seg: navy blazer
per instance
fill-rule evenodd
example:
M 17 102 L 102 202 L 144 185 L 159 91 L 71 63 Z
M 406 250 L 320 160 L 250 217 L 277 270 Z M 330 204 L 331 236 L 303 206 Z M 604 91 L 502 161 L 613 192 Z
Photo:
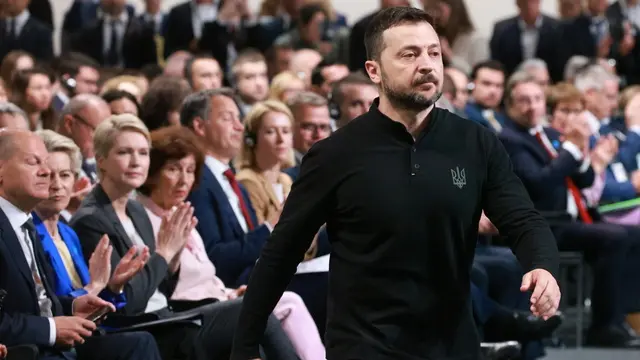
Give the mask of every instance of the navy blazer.
M 567 205 L 568 189 L 566 183 L 566 177 L 571 177 L 579 189 L 586 188 L 594 184 L 595 174 L 590 166 L 585 173 L 579 173 L 581 162 L 576 160 L 571 153 L 561 147 L 559 131 L 546 127 L 544 131 L 559 154 L 556 158 L 552 158 L 546 150 L 528 130 L 509 121 L 499 136 L 511 158 L 515 172 L 524 184 L 536 208 L 541 211 L 566 211 Z
M 7 291 L 0 318 L 0 338 L 2 343 L 8 346 L 24 344 L 34 344 L 44 348 L 49 348 L 50 327 L 48 318 L 40 316 L 40 312 L 32 274 L 25 257 L 18 238 L 4 212 L 0 209 L 0 288 Z M 57 298 L 49 280 L 52 271 L 45 259 L 43 250 L 40 242 L 34 241 L 34 251 L 48 297 L 52 300 L 52 312 L 54 316 L 71 315 L 71 306 L 73 299 L 65 297 Z
M 195 215 L 198 220 L 197 229 L 203 240 L 208 256 L 216 267 L 218 277 L 226 284 L 232 286 L 237 283 L 242 274 L 254 265 L 260 254 L 263 245 L 270 235 L 270 229 L 264 224 L 256 227 L 251 231 L 245 233 L 238 221 L 229 201 L 221 186 L 207 166 L 204 166 L 199 184 L 191 193 L 188 198 L 195 209 Z M 255 212 L 247 193 L 243 186 L 240 184 L 244 200 L 248 205 L 251 218 L 254 224 L 258 223 Z
M 2 20 L 0 20 L 0 62 L 10 52 L 14 50 L 22 50 L 28 52 L 36 59 L 42 61 L 49 61 L 54 58 L 53 45 L 53 34 L 52 29 L 33 16 L 30 16 L 16 39 L 8 39 L 5 33 L 7 24 Z
M 478 123 L 495 132 L 495 130 L 488 120 L 483 116 L 482 111 L 484 110 L 479 104 L 472 102 L 468 102 L 465 107 L 464 112 L 464 117 L 468 119 Z M 507 117 L 503 113 L 499 111 L 494 111 L 494 115 L 497 120 L 503 127 L 507 121 Z

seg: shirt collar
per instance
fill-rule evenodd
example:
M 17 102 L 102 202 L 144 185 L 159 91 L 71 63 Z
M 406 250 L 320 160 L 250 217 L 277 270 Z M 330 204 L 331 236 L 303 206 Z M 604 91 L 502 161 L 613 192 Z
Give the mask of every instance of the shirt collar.
M 98 16 L 104 20 L 107 24 L 114 20 L 118 20 L 121 24 L 127 24 L 129 18 L 128 13 L 126 9 L 122 11 L 120 15 L 116 17 L 114 17 L 111 15 L 105 13 L 100 9 L 98 9 Z
M 15 21 L 16 30 L 18 34 L 22 31 L 22 29 L 30 17 L 30 13 L 26 8 L 25 10 L 13 18 Z M 7 25 L 8 27 L 9 25 L 9 21 L 6 21 Z M 7 18 L 10 19 L 12 18 Z
M 544 128 L 542 125 L 538 125 L 534 127 L 528 129 L 529 133 L 530 134 L 534 136 L 538 133 L 544 133 Z
M 140 203 L 152 213 L 159 217 L 161 217 L 168 214 L 170 211 L 163 209 L 159 206 L 149 197 L 142 194 L 136 191 L 135 196 L 136 200 Z
M 598 134 L 601 126 L 600 122 L 595 115 L 588 111 L 587 111 L 585 115 L 588 124 L 592 133 L 593 134 Z
M 15 232 L 19 231 L 26 221 L 31 218 L 31 214 L 25 212 L 21 210 L 4 198 L 0 196 L 0 208 L 4 213 L 9 220 L 9 221 Z
M 214 175 L 219 176 L 223 175 L 224 172 L 230 168 L 229 165 L 224 163 L 213 157 L 209 155 L 208 154 L 205 158 L 205 164 Z
M 521 30 L 539 30 L 542 25 L 543 21 L 543 16 L 539 15 L 536 20 L 534 24 L 534 28 L 533 29 L 528 26 L 524 21 L 523 19 L 519 17 L 518 20 L 518 24 Z

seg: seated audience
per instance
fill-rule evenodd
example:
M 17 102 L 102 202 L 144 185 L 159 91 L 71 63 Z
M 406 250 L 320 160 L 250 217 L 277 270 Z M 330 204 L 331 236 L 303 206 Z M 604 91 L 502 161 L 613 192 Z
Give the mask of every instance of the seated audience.
M 100 95 L 103 95 L 108 92 L 116 90 L 125 91 L 134 96 L 139 103 L 149 87 L 147 79 L 143 76 L 124 75 L 120 75 L 109 79 L 101 86 Z
M 27 116 L 25 112 L 13 103 L 0 101 L 0 128 L 11 128 L 25 130 L 29 131 L 29 124 Z
M 142 271 L 138 272 L 125 286 L 124 293 L 128 302 L 119 312 L 128 315 L 150 313 L 160 318 L 170 318 L 176 314 L 169 306 L 169 301 L 179 280 L 180 270 L 180 256 L 197 221 L 192 215 L 194 211 L 189 204 L 180 204 L 174 213 L 162 221 L 156 238 L 152 225 L 143 206 L 131 198 L 132 192 L 144 184 L 148 175 L 150 147 L 150 135 L 142 121 L 130 114 L 112 115 L 98 126 L 94 135 L 94 145 L 100 179 L 69 223 L 79 236 L 85 259 L 89 259 L 99 244 L 104 234 L 108 235 L 114 250 L 112 254 L 112 267 L 117 264 L 133 246 L 149 248 L 150 256 Z M 165 356 L 201 359 L 224 359 L 228 358 L 237 317 L 241 307 L 241 300 L 231 300 L 199 306 L 193 303 L 192 310 L 202 314 L 202 326 L 195 327 L 180 322 L 165 331 L 153 332 Z M 277 359 L 297 359 L 295 352 L 277 319 L 273 317 L 266 329 L 263 345 L 264 352 Z
M 312 72 L 311 77 L 311 90 L 316 93 L 328 99 L 330 98 L 330 94 L 335 83 L 343 79 L 350 74 L 347 65 L 338 63 L 331 63 L 322 61 Z
M 477 122 L 490 129 L 499 133 L 506 121 L 506 117 L 500 109 L 500 106 L 504 92 L 505 72 L 504 67 L 499 63 L 495 61 L 487 61 L 476 64 L 473 69 L 470 77 L 472 86 L 470 96 L 464 110 L 468 119 Z
M 296 74 L 290 71 L 286 71 L 276 75 L 272 80 L 270 85 L 268 99 L 286 103 L 291 98 L 296 94 L 305 90 L 306 86 L 303 80 Z
M 269 90 L 269 83 L 266 60 L 262 54 L 256 50 L 248 49 L 239 54 L 233 63 L 231 69 L 232 86 L 236 89 L 242 113 L 246 115 L 254 104 L 258 102 L 263 101 L 267 98 Z
M 71 53 L 61 55 L 54 63 L 54 67 L 58 80 L 59 85 L 54 96 L 53 104 L 55 111 L 61 111 L 73 96 L 81 94 L 97 94 L 99 90 L 98 84 L 100 80 L 99 64 L 94 60 L 84 54 L 71 52 Z
M 192 56 L 184 63 L 184 67 L 182 75 L 188 82 L 194 92 L 210 89 L 217 89 L 221 87 L 223 83 L 223 72 L 217 60 L 211 57 L 201 56 Z
M 43 129 L 52 129 L 54 126 L 54 119 L 55 115 L 52 108 L 52 85 L 55 80 L 51 74 L 42 68 L 35 68 L 16 72 L 11 83 L 11 101 L 23 109 L 27 114 L 29 122 L 29 128 L 33 131 Z
M 140 107 L 136 97 L 128 91 L 120 90 L 110 90 L 103 94 L 102 93 L 102 98 L 106 101 L 110 108 L 111 113 L 115 115 L 124 114 L 131 114 L 137 116 L 140 111 Z
M 378 95 L 378 90 L 368 77 L 359 72 L 348 75 L 334 84 L 330 94 L 331 117 L 335 119 L 338 128 L 342 127 L 357 117 L 367 112 Z
M 546 104 L 543 90 L 534 78 L 525 73 L 516 73 L 510 79 L 507 85 L 505 101 L 510 120 L 499 135 L 511 157 L 515 173 L 520 177 L 537 209 L 551 218 L 550 224 L 560 250 L 584 252 L 587 261 L 593 266 L 592 317 L 586 340 L 590 345 L 612 347 L 640 347 L 640 339 L 627 331 L 624 324 L 625 314 L 629 311 L 628 304 L 637 300 L 624 297 L 623 292 L 628 282 L 637 283 L 638 261 L 636 257 L 640 236 L 640 228 L 603 223 L 597 211 L 589 208 L 579 190 L 592 186 L 594 179 L 594 171 L 584 154 L 588 149 L 590 131 L 587 122 L 571 122 L 562 139 L 557 131 L 542 126 L 541 121 L 545 114 Z M 624 275 L 634 273 L 632 279 Z
M 47 162 L 48 152 L 42 140 L 35 134 L 21 130 L 3 130 L 0 134 L 0 224 L 3 236 L 0 254 L 0 288 L 8 291 L 3 300 L 0 322 L 0 337 L 4 345 L 11 346 L 31 343 L 39 348 L 40 358 L 53 359 L 85 359 L 160 360 L 156 342 L 148 333 L 134 332 L 92 337 L 92 332 L 96 330 L 96 323 L 86 319 L 97 310 L 106 307 L 113 312 L 114 306 L 93 295 L 88 294 L 74 298 L 64 296 L 58 297 L 52 287 L 52 270 L 46 261 L 42 244 L 38 240 L 30 214 L 36 205 L 49 198 L 50 171 Z
M 167 126 L 180 124 L 179 112 L 183 101 L 191 91 L 190 87 L 186 81 L 178 77 L 168 76 L 160 76 L 153 80 L 150 85 L 149 90 L 144 96 L 140 105 L 141 115 L 140 117 L 151 131 Z
M 19 50 L 15 50 L 5 55 L 0 64 L 0 77 L 8 87 L 11 84 L 13 76 L 16 71 L 32 69 L 35 65 L 35 60 L 32 55 L 24 51 Z
M 317 142 L 328 137 L 331 133 L 331 120 L 328 105 L 328 101 L 324 98 L 312 92 L 302 92 L 291 98 L 287 103 L 294 117 L 293 140 L 294 144 L 295 161 L 295 165 L 299 167 L 302 158 L 311 147 Z
M 204 165 L 204 155 L 197 146 L 198 140 L 190 130 L 178 126 L 159 130 L 151 134 L 152 145 L 148 180 L 139 190 L 137 198 L 145 207 L 157 237 L 163 216 L 167 216 L 174 208 L 184 202 L 199 176 Z M 237 289 L 228 288 L 216 275 L 216 268 L 208 257 L 202 239 L 194 228 L 180 257 L 180 275 L 170 300 L 198 302 L 213 299 L 224 301 L 240 298 L 247 287 L 243 285 Z M 285 292 L 274 310 L 274 315 L 281 321 L 283 329 L 287 334 L 301 359 L 305 360 L 325 360 L 325 351 L 315 324 L 301 298 L 293 292 Z
M 124 286 L 144 265 L 149 257 L 148 248 L 139 249 L 131 248 L 111 273 L 111 257 L 112 247 L 106 234 L 100 241 L 95 252 L 91 255 L 88 265 L 85 261 L 78 237 L 71 227 L 60 220 L 60 212 L 68 207 L 74 185 L 80 171 L 81 155 L 78 147 L 69 139 L 50 130 L 44 130 L 37 133 L 42 139 L 49 154 L 47 161 L 50 171 L 50 197 L 36 206 L 32 214 L 36 230 L 54 275 L 53 283 L 56 295 L 76 297 L 87 294 L 96 295 L 114 304 L 117 309 L 122 307 L 126 301 L 123 291 Z
M 524 61 L 520 64 L 516 70 L 516 72 L 523 72 L 527 73 L 536 79 L 536 80 L 546 93 L 550 85 L 550 78 L 549 71 L 547 65 L 545 61 L 540 59 L 532 58 Z
M 216 267 L 218 275 L 226 285 L 241 286 L 247 279 L 248 274 L 258 258 L 264 243 L 268 238 L 279 217 L 279 211 L 272 214 L 263 224 L 259 223 L 255 211 L 243 186 L 239 184 L 233 171 L 230 167 L 231 160 L 238 156 L 242 146 L 244 128 L 240 118 L 240 110 L 234 98 L 234 91 L 225 87 L 221 89 L 203 91 L 189 95 L 184 101 L 180 117 L 183 126 L 190 128 L 201 141 L 206 153 L 205 162 L 199 181 L 199 186 L 195 187 L 188 198 L 195 208 L 195 216 L 199 219 L 208 219 L 198 222 L 197 229 L 203 239 L 208 256 Z

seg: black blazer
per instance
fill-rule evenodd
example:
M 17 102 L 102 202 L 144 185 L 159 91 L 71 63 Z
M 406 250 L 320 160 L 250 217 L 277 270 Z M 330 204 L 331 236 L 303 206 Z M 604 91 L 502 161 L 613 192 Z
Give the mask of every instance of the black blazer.
M 16 40 L 11 40 L 7 38 L 6 29 L 6 22 L 0 20 L 0 62 L 10 51 L 17 50 L 22 50 L 27 52 L 34 56 L 37 60 L 45 61 L 50 61 L 54 56 L 53 52 L 52 29 L 31 15 L 25 24 Z
M 126 27 L 122 52 L 126 68 L 137 69 L 149 64 L 156 64 L 158 60 L 156 47 L 153 29 L 144 25 L 138 18 L 130 17 Z M 92 23 L 80 31 L 72 35 L 70 43 L 71 51 L 75 51 L 83 53 L 97 60 L 101 65 L 105 65 L 106 61 L 103 51 L 104 50 L 103 37 L 103 19 Z
M 513 73 L 518 66 L 524 59 L 521 40 L 521 30 L 518 21 L 519 17 L 516 16 L 499 22 L 494 27 L 493 34 L 490 42 L 491 58 L 500 62 L 505 66 L 508 74 Z M 559 36 L 559 25 L 557 21 L 550 17 L 543 15 L 542 25 L 539 30 L 539 37 L 535 55 L 546 62 L 552 79 L 556 81 L 562 80 L 563 66 L 559 58 L 560 50 L 565 44 L 561 44 Z
M 44 349 L 52 350 L 49 346 L 49 322 L 45 317 L 41 317 L 32 275 L 19 241 L 8 219 L 2 210 L 0 210 L 0 288 L 7 291 L 0 318 L 0 338 L 2 343 L 8 346 L 24 344 L 34 344 Z M 40 241 L 34 241 L 34 250 L 48 296 L 52 301 L 52 312 L 54 316 L 67 315 L 71 314 L 72 299 L 67 297 L 57 298 L 49 280 L 52 269 L 45 257 Z
M 509 122 L 502 130 L 499 136 L 511 158 L 515 172 L 524 184 L 537 210 L 549 212 L 565 212 L 567 208 L 568 189 L 566 183 L 566 177 L 571 177 L 578 188 L 583 189 L 592 185 L 595 175 L 591 166 L 585 173 L 579 173 L 581 162 L 577 161 L 569 152 L 560 147 L 560 134 L 552 128 L 544 128 L 545 132 L 558 153 L 557 158 L 552 158 L 534 136 L 529 134 L 528 130 Z
M 127 214 L 131 219 L 138 233 L 150 250 L 151 256 L 144 268 L 126 285 L 124 290 L 127 300 L 127 304 L 121 311 L 127 315 L 136 315 L 144 313 L 147 303 L 157 288 L 168 297 L 172 294 L 178 279 L 178 273 L 171 275 L 168 269 L 168 264 L 162 257 L 155 253 L 155 234 L 147 214 L 143 206 L 134 200 L 129 200 L 126 209 Z M 74 215 L 70 221 L 70 225 L 76 232 L 80 240 L 84 256 L 88 260 L 104 234 L 108 235 L 114 250 L 112 254 L 112 269 L 114 269 L 120 260 L 133 245 L 115 212 L 107 195 L 98 183 L 83 201 L 80 208 Z

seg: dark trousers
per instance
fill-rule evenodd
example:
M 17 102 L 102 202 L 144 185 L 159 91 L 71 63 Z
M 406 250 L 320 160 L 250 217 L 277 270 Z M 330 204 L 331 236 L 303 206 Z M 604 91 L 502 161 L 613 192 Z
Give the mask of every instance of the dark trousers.
M 528 296 L 519 291 L 522 280 L 523 272 L 520 264 L 510 248 L 506 247 L 486 245 L 478 245 L 475 252 L 474 262 L 486 275 L 488 281 L 486 290 L 490 297 L 500 304 L 510 309 L 528 310 L 529 307 Z
M 161 358 L 156 342 L 151 334 L 144 332 L 133 332 L 129 333 L 124 333 L 93 337 L 86 339 L 85 343 L 76 347 L 74 352 L 66 352 L 63 354 L 55 354 L 45 351 L 37 358 L 40 360 L 60 360 L 64 359 L 69 360 L 75 359 L 82 360 L 151 360 L 160 360 Z M 9 359 L 12 359 L 11 354 L 9 354 Z
M 626 292 L 627 288 L 640 285 L 640 256 L 638 256 L 640 245 L 640 228 L 636 227 L 604 223 L 585 224 L 577 222 L 551 226 L 561 251 L 578 251 L 583 252 L 587 261 L 593 268 L 593 279 L 592 306 L 593 314 L 591 328 L 597 328 L 611 326 L 618 326 L 623 323 L 630 303 L 637 302 L 637 299 L 628 299 Z
M 201 327 L 195 324 L 183 324 L 178 327 L 172 326 L 149 330 L 154 336 L 159 345 L 163 360 L 179 360 L 183 359 L 208 360 L 229 359 L 234 335 L 242 306 L 242 299 L 217 302 L 197 308 L 203 316 Z M 261 349 L 267 360 L 298 360 L 298 357 L 289 339 L 283 330 L 278 320 L 272 315 L 269 319 L 261 345 Z M 171 312 L 165 310 L 158 315 L 170 316 Z

